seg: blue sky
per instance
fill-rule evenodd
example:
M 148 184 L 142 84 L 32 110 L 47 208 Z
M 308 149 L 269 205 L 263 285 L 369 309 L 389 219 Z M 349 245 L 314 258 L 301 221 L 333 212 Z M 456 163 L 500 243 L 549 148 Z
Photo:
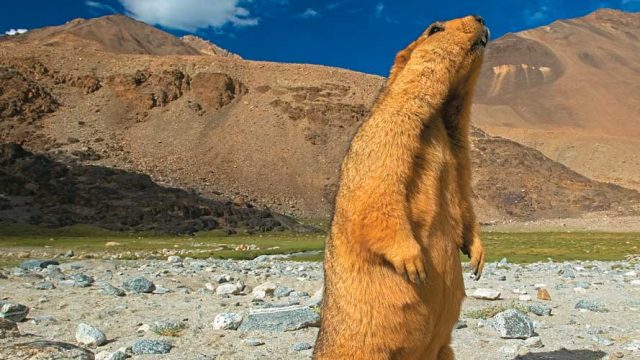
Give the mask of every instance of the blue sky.
M 323 64 L 382 75 L 386 75 L 395 53 L 407 44 L 432 22 L 472 14 L 482 15 L 491 29 L 494 37 L 546 24 L 558 19 L 578 17 L 604 7 L 640 12 L 640 0 L 474 0 L 452 1 L 406 0 L 157 0 L 81 0 L 51 1 L 29 0 L 14 1 L 2 0 L 0 15 L 0 33 L 14 29 L 31 29 L 49 25 L 57 25 L 78 17 L 88 18 L 116 13 L 124 13 L 157 26 L 176 35 L 192 33 L 207 39 L 248 59 Z

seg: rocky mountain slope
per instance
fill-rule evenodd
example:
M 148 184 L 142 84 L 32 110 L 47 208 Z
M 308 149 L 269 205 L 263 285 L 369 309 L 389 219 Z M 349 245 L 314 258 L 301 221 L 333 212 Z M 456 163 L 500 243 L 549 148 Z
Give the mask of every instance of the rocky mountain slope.
M 237 204 L 250 203 L 269 206 L 277 211 L 309 218 L 326 218 L 330 212 L 338 178 L 339 165 L 350 139 L 365 118 L 384 81 L 381 77 L 321 66 L 248 61 L 226 54 L 208 53 L 189 41 L 165 42 L 176 45 L 158 55 L 152 44 L 162 43 L 168 34 L 121 16 L 110 16 L 91 20 L 73 21 L 61 27 L 48 28 L 0 40 L 0 75 L 5 74 L 0 83 L 0 94 L 0 110 L 4 114 L 0 126 L 3 139 L 18 142 L 34 152 L 46 152 L 82 163 L 111 167 L 148 174 L 158 183 L 196 190 L 208 198 L 233 199 Z M 532 148 L 478 131 L 474 135 L 475 196 L 482 221 L 527 220 L 554 217 L 578 216 L 587 212 L 602 211 L 612 215 L 637 214 L 640 196 L 637 192 L 591 180 L 551 160 Z M 131 23 L 129 37 L 143 40 L 141 33 L 150 37 L 134 50 L 110 39 L 77 35 L 77 27 L 82 27 L 82 34 L 112 33 L 102 28 L 114 22 Z M 482 103 L 491 101 L 480 97 L 476 113 L 483 115 Z M 74 41 L 57 41 L 61 36 Z M 489 50 L 489 65 L 494 61 Z
M 598 180 L 616 183 L 640 190 L 640 84 L 640 13 L 629 13 L 613 10 L 600 10 L 582 18 L 557 21 L 549 25 L 515 34 L 509 34 L 491 43 L 487 50 L 485 65 L 478 87 L 474 117 L 476 124 L 492 134 L 509 138 L 542 151 L 547 156 L 585 175 Z

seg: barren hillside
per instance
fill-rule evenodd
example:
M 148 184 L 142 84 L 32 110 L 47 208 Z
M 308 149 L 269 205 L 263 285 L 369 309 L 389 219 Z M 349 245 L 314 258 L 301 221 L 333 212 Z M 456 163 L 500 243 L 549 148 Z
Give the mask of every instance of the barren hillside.
M 224 53 L 206 52 L 189 41 L 164 42 L 165 33 L 121 16 L 109 16 L 40 30 L 0 41 L 0 89 L 14 89 L 0 92 L 0 134 L 9 141 L 17 141 L 34 152 L 47 152 L 85 164 L 92 164 L 142 172 L 160 183 L 196 190 L 208 197 L 216 199 L 232 198 L 237 204 L 253 203 L 285 213 L 310 218 L 328 216 L 336 187 L 339 165 L 351 137 L 364 119 L 385 79 L 380 77 L 322 66 L 247 61 Z M 639 213 L 640 194 L 623 188 L 593 181 L 549 159 L 531 148 L 477 131 L 474 138 L 475 194 L 482 221 L 578 216 L 587 212 L 602 211 L 615 215 Z M 85 35 L 118 33 L 103 28 L 114 22 L 131 23 L 127 37 L 119 33 L 116 37 L 142 40 L 134 49 L 110 37 L 104 38 Z M 176 44 L 157 53 L 153 44 Z M 54 41 L 62 36 L 69 41 Z
M 476 124 L 490 133 L 509 138 L 542 151 L 546 155 L 589 177 L 630 187 L 640 190 L 640 13 L 629 13 L 613 10 L 600 10 L 582 18 L 558 21 L 544 27 L 505 36 L 491 43 L 487 50 L 485 65 L 478 88 L 474 118 Z

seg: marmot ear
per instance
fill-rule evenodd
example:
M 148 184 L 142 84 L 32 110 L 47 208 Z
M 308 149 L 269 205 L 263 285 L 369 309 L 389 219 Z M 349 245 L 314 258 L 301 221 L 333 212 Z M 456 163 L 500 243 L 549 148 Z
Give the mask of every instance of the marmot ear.
M 387 85 L 388 86 L 397 78 L 398 74 L 402 71 L 409 60 L 420 39 L 413 42 L 403 50 L 399 52 L 396 56 L 388 78 Z

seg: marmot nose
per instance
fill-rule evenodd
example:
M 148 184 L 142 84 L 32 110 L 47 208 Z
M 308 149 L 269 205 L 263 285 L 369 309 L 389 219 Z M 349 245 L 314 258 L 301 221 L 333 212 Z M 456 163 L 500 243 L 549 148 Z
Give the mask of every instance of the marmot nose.
M 485 21 L 481 16 L 477 15 L 473 15 L 473 18 L 479 23 L 484 26 L 485 24 L 486 26 Z

